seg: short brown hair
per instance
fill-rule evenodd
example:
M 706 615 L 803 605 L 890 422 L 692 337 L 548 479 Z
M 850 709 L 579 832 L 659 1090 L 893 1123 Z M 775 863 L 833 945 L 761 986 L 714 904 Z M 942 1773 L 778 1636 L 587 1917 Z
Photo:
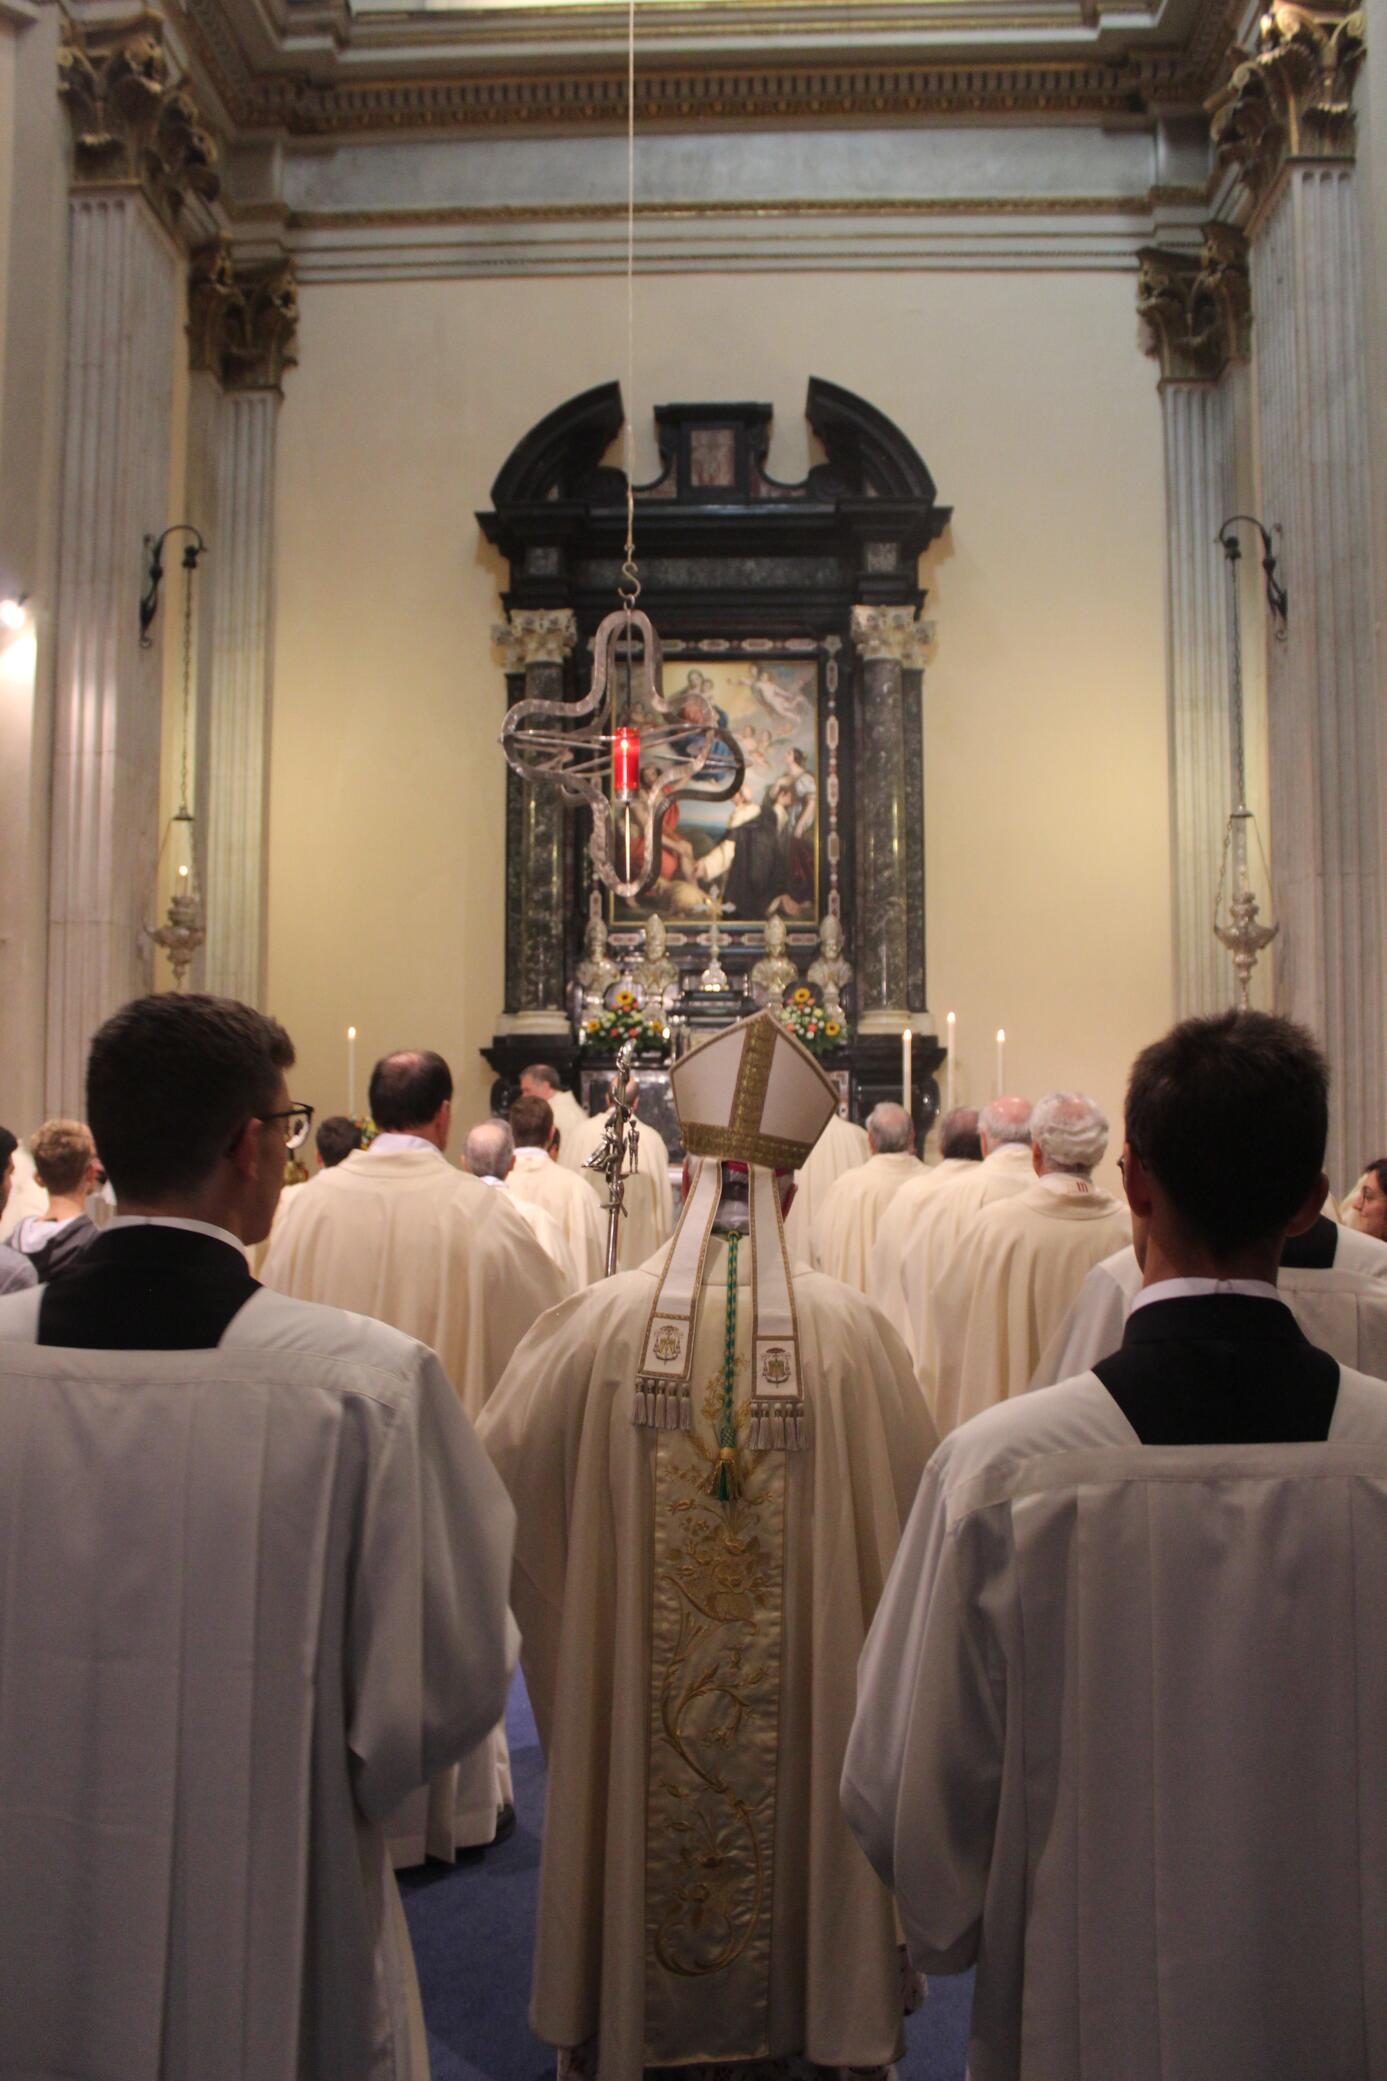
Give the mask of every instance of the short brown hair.
M 509 1123 L 516 1148 L 529 1147 L 548 1148 L 554 1132 L 553 1114 L 549 1103 L 535 1095 L 522 1095 L 512 1103 L 509 1114 Z
M 49 1194 L 66 1195 L 74 1192 L 81 1183 L 95 1154 L 95 1146 L 90 1129 L 82 1122 L 64 1118 L 54 1118 L 44 1123 L 29 1140 L 38 1181 Z
M 203 1184 L 245 1122 L 271 1109 L 280 1074 L 293 1065 L 296 1052 L 279 1022 L 238 1001 L 199 993 L 154 994 L 128 1003 L 99 1029 L 92 1043 L 87 1069 L 87 1110 L 101 1158 L 118 1198 L 157 1202 Z

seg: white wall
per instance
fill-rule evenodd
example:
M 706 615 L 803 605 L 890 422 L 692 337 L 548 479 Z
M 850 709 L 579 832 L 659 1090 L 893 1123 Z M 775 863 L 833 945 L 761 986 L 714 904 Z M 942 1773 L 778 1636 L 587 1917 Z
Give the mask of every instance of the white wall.
M 959 1097 L 989 1094 L 994 1028 L 1006 1025 L 1013 1088 L 1087 1087 L 1117 1116 L 1131 1055 L 1169 1021 L 1171 1001 L 1160 424 L 1154 365 L 1139 353 L 1129 274 L 657 276 L 637 283 L 637 475 L 654 474 L 653 404 L 709 397 L 771 399 L 779 427 L 769 466 L 782 479 L 801 475 L 808 459 L 802 400 L 811 371 L 858 391 L 896 420 L 919 447 L 957 519 L 925 572 L 939 648 L 926 684 L 927 947 L 930 1009 L 960 1021 Z M 390 1046 L 435 1045 L 454 1063 L 462 1120 L 484 1112 L 490 1075 L 478 1056 L 502 1004 L 504 809 L 501 670 L 489 640 L 503 574 L 472 519 L 509 449 L 540 415 L 586 386 L 624 373 L 624 292 L 613 282 L 554 279 L 310 286 L 303 292 L 299 360 L 281 417 L 268 1001 L 299 1043 L 295 1091 L 331 1111 L 346 1103 L 344 1027 L 358 1025 L 362 1066 Z

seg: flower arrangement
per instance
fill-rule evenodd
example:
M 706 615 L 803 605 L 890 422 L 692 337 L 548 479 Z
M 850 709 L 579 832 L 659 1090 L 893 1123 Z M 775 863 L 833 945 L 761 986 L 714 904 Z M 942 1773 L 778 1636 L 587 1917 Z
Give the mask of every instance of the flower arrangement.
M 845 1042 L 847 1035 L 846 1022 L 840 1016 L 826 1012 L 807 986 L 801 985 L 795 989 L 780 1012 L 780 1019 L 790 1033 L 815 1055 L 823 1055 Z
M 611 1007 L 587 1019 L 579 1035 L 580 1044 L 604 1052 L 615 1052 L 629 1040 L 635 1040 L 639 1053 L 667 1053 L 670 1040 L 669 1030 L 658 1016 L 653 1018 L 643 1011 L 634 994 L 628 991 L 617 991 Z

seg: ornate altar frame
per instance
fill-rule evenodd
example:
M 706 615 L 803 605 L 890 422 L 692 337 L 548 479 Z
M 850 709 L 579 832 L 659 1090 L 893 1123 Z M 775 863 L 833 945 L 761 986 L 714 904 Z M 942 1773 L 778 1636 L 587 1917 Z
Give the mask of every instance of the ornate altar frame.
M 916 1117 L 923 1128 L 938 1108 L 933 1073 L 942 1060 L 926 998 L 921 687 L 930 636 L 920 623 L 919 557 L 950 521 L 926 466 L 906 437 L 870 403 L 823 379 L 810 378 L 805 414 L 825 456 L 799 484 L 778 483 L 768 471 L 772 407 L 758 403 L 665 404 L 655 410 L 661 473 L 634 493 L 642 600 L 665 644 L 666 674 L 702 660 L 815 658 L 820 668 L 818 882 L 821 901 L 838 909 L 854 977 L 849 1007 L 856 1033 L 835 1067 L 848 1069 L 853 1114 L 900 1092 L 901 1029 L 912 1028 Z M 566 402 L 537 424 L 516 447 L 493 483 L 493 510 L 477 515 L 484 534 L 509 562 L 505 626 L 496 632 L 506 661 L 506 700 L 574 698 L 587 675 L 589 640 L 616 598 L 626 520 L 626 476 L 603 460 L 624 424 L 619 386 L 609 382 Z M 572 1077 L 579 1057 L 567 1010 L 590 893 L 584 822 L 550 788 L 529 786 L 507 772 L 506 1001 L 487 1059 L 505 1082 L 530 1060 L 549 1059 Z M 702 968 L 707 921 L 666 918 L 671 956 L 685 968 Z M 722 964 L 736 982 L 760 956 L 759 930 L 741 923 L 723 931 Z M 790 953 L 803 969 L 813 957 L 818 918 L 788 918 Z M 613 953 L 626 953 L 641 929 L 618 914 L 610 929 Z

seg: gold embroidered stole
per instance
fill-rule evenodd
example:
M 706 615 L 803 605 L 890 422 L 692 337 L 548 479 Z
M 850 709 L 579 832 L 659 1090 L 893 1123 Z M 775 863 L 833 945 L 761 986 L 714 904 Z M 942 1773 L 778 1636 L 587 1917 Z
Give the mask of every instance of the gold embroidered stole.
M 737 1359 L 735 1415 L 742 1493 L 726 1503 L 708 1493 L 718 1458 L 718 1428 L 723 1405 L 721 1368 L 706 1385 L 690 1430 L 656 1433 L 650 1739 L 646 1825 L 645 2062 L 652 2065 L 754 2057 L 767 2053 L 784 1584 L 785 1454 L 749 1451 L 745 1357 Z

